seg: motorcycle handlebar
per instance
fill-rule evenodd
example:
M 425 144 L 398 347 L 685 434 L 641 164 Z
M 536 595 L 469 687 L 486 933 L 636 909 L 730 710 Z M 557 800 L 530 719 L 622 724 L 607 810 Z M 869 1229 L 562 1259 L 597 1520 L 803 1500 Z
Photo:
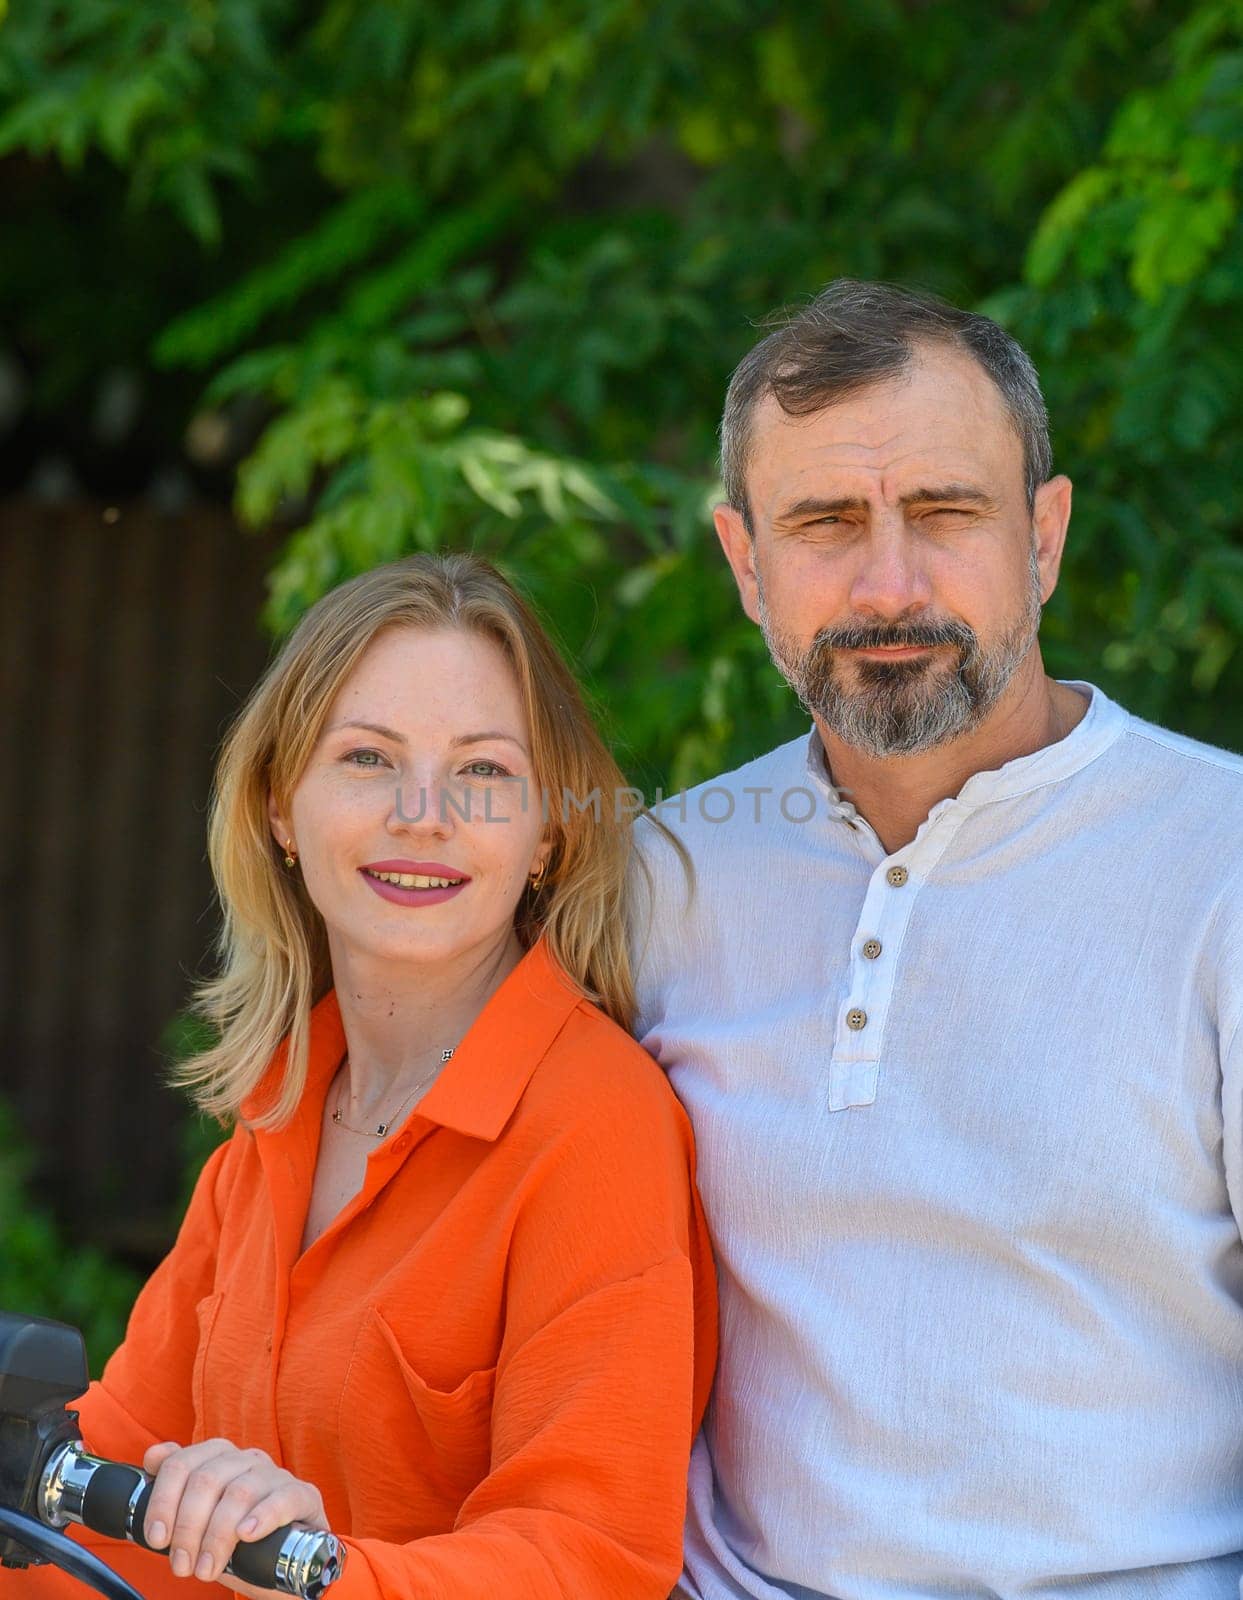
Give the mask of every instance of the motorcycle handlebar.
M 139 1468 L 90 1455 L 74 1442 L 61 1446 L 47 1462 L 39 1488 L 38 1509 L 41 1520 L 52 1527 L 75 1521 L 108 1537 L 125 1540 L 165 1555 L 169 1547 L 155 1547 L 147 1541 L 143 1523 L 155 1479 Z M 243 1581 L 305 1600 L 318 1600 L 342 1573 L 346 1547 L 333 1534 L 286 1524 L 260 1540 L 238 1542 L 225 1570 Z

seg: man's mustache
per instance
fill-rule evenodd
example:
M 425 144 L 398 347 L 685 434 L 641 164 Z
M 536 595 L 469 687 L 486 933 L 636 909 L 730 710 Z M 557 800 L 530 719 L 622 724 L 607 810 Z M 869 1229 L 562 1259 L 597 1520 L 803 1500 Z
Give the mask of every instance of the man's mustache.
M 978 646 L 977 634 L 967 624 L 947 619 L 939 622 L 843 624 L 822 629 L 814 636 L 808 653 L 836 649 L 873 649 L 887 647 L 934 647 L 952 645 L 966 652 L 974 651 Z

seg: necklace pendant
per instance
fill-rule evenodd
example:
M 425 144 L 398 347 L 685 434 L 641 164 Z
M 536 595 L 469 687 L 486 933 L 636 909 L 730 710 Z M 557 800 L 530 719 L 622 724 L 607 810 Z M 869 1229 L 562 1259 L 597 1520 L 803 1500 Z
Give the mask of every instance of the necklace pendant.
M 377 1137 L 384 1137 L 388 1130 L 388 1123 L 381 1123 L 377 1129 Z
M 332 1112 L 332 1121 L 337 1124 L 341 1124 L 341 1114 L 339 1108 Z

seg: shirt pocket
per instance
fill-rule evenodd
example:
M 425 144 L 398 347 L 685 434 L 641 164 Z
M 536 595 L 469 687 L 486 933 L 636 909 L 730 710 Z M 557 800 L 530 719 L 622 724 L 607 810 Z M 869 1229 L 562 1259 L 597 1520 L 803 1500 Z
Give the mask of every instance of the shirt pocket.
M 472 1371 L 451 1389 L 436 1388 L 412 1365 L 391 1325 L 374 1305 L 364 1317 L 343 1390 L 339 1432 L 343 1444 L 354 1435 L 365 1445 L 370 1467 L 356 1480 L 362 1488 L 375 1481 L 375 1425 L 365 1428 L 366 1441 L 357 1434 L 360 1419 L 383 1419 L 385 1434 L 381 1455 L 398 1473 L 382 1488 L 387 1505 L 357 1506 L 354 1535 L 408 1539 L 425 1533 L 450 1530 L 460 1505 L 490 1470 L 495 1366 Z M 403 1501 L 401 1522 L 391 1526 L 393 1500 Z
M 206 1387 L 205 1376 L 208 1350 L 216 1320 L 224 1297 L 220 1291 L 203 1298 L 196 1303 L 195 1312 L 198 1332 L 196 1349 L 191 1378 L 191 1394 L 193 1410 L 193 1432 L 191 1442 L 199 1442 L 210 1434 L 206 1426 Z

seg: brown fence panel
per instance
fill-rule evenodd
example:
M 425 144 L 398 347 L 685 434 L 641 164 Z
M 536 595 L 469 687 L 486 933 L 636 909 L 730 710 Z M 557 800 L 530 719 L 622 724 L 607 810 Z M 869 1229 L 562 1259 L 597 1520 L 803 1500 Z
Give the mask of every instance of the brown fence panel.
M 138 1254 L 160 1247 L 181 1167 L 176 1134 L 185 1105 L 161 1084 L 160 1034 L 186 998 L 191 976 L 205 970 L 218 916 L 206 858 L 206 813 L 215 751 L 228 721 L 262 669 L 269 647 L 256 622 L 273 544 L 243 535 L 223 512 L 209 508 L 169 517 L 140 502 L 106 520 L 98 505 L 51 506 L 13 500 L 0 505 L 0 1088 L 39 1154 L 40 1188 L 55 1195 L 60 1215 L 83 1217 L 83 1234 Z

